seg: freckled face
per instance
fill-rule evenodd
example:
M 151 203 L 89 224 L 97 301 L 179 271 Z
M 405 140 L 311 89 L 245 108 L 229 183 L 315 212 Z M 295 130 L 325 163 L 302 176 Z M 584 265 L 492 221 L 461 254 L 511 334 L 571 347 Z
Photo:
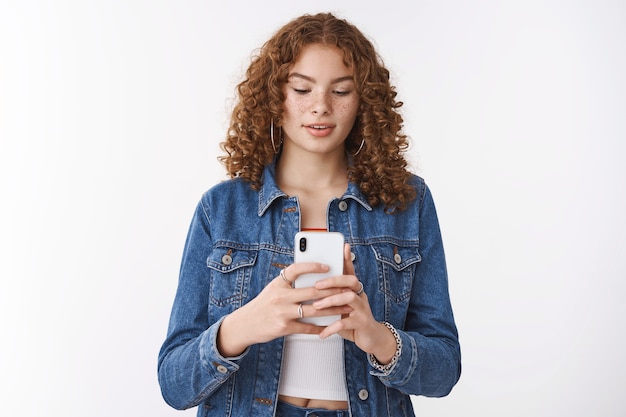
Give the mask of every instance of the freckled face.
M 344 64 L 342 51 L 336 47 L 312 44 L 305 47 L 289 73 L 288 83 L 284 87 L 284 107 L 282 126 L 284 137 L 284 151 L 296 148 L 316 153 L 343 152 L 345 140 L 354 125 L 359 107 L 359 99 L 353 77 L 353 70 Z

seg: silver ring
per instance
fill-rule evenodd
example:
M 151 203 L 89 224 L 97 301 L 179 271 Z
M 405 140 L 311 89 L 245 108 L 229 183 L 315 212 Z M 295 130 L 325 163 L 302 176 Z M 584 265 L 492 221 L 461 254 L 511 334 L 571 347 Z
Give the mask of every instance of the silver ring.
M 291 286 L 292 284 L 292 282 L 286 278 L 285 272 L 285 268 L 283 268 L 282 270 L 281 268 L 280 274 L 281 278 L 287 283 Z
M 303 305 L 301 302 L 298 307 L 298 315 L 301 320 L 303 317 Z
M 357 296 L 360 296 L 364 291 L 364 287 L 363 283 L 359 281 L 361 287 L 360 288 L 357 292 L 355 292 Z

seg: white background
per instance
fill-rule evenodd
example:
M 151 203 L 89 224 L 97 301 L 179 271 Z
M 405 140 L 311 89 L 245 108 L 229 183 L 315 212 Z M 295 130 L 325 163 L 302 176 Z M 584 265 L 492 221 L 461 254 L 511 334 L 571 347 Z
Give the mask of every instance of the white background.
M 289 1 L 78 1 L 0 1 L 0 402 L 3 416 L 161 416 L 194 415 L 169 409 L 161 399 L 156 376 L 156 357 L 165 333 L 187 227 L 200 193 L 226 176 L 216 158 L 226 130 L 233 90 L 254 51 L 280 26 L 301 13 L 330 10 L 358 25 L 375 43 L 397 85 L 412 146 L 409 153 L 415 171 L 428 181 L 436 198 L 448 256 L 451 294 L 463 346 L 463 376 L 451 394 L 443 399 L 414 398 L 420 416 L 624 416 L 623 390 L 626 385 L 624 281 L 626 277 L 625 167 L 626 107 L 626 7 L 622 1 L 449 1 L 379 2 L 318 0 L 312 8 Z

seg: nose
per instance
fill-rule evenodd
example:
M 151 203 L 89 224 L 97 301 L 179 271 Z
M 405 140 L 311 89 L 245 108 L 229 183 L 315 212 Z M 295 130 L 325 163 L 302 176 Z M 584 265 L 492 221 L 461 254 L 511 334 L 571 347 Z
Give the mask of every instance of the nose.
M 318 115 L 330 114 L 332 109 L 331 98 L 329 94 L 325 92 L 319 92 L 314 95 L 312 106 L 312 113 Z

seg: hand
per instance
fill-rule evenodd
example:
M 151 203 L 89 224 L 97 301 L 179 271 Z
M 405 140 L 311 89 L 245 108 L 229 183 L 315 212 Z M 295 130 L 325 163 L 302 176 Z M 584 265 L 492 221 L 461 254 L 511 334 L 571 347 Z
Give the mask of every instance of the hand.
M 395 353 L 396 347 L 395 339 L 388 329 L 374 318 L 370 307 L 368 298 L 366 293 L 357 294 L 362 287 L 360 281 L 355 275 L 354 267 L 351 260 L 350 247 L 347 243 L 344 247 L 344 275 L 327 278 L 316 283 L 315 288 L 322 290 L 335 288 L 341 290 L 339 293 L 320 299 L 312 304 L 315 309 L 325 310 L 335 307 L 343 307 L 347 310 L 340 320 L 323 329 L 320 333 L 320 337 L 324 338 L 336 333 L 344 338 L 353 342 L 363 351 L 374 355 L 380 363 L 384 364 L 389 362 Z
M 323 328 L 309 323 L 303 323 L 299 321 L 299 306 L 306 300 L 317 299 L 339 294 L 343 290 L 339 288 L 319 289 L 314 287 L 294 289 L 290 283 L 301 275 L 307 273 L 322 273 L 328 271 L 328 266 L 317 263 L 297 263 L 286 267 L 283 271 L 284 278 L 279 275 L 272 280 L 255 298 L 226 317 L 220 327 L 217 340 L 218 349 L 223 356 L 230 357 L 238 356 L 251 344 L 267 342 L 282 336 L 298 333 L 303 334 L 319 334 Z M 316 309 L 309 305 L 302 305 L 302 312 L 304 317 L 342 314 L 347 311 L 345 306 L 331 306 L 326 309 Z

